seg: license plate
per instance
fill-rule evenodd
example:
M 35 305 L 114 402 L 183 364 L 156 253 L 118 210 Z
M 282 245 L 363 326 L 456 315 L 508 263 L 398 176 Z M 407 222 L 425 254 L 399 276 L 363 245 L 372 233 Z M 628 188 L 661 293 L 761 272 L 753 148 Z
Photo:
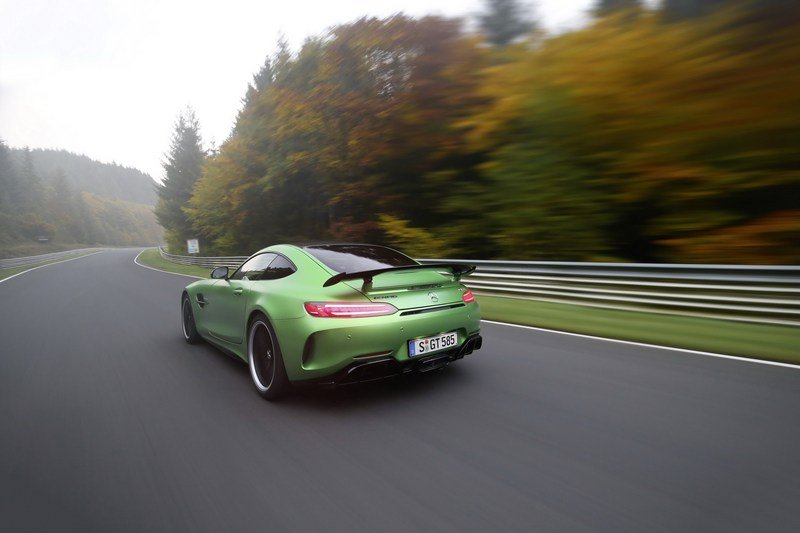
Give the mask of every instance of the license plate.
M 409 347 L 409 353 L 411 357 L 424 355 L 435 352 L 452 348 L 458 345 L 458 336 L 456 332 L 451 332 L 435 336 L 419 339 L 415 339 L 408 341 Z

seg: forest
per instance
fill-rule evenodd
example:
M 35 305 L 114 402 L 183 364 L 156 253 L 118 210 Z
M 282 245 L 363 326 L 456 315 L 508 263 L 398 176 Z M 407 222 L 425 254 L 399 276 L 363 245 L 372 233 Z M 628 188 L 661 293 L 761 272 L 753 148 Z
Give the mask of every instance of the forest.
M 153 208 L 156 199 L 155 182 L 147 175 L 135 169 L 94 161 L 84 156 L 60 150 L 47 150 L 11 149 L 0 140 L 0 256 L 19 251 L 24 254 L 32 254 L 77 245 L 153 245 L 161 242 L 163 231 L 155 219 Z
M 199 123 L 190 112 L 180 115 L 168 156 L 156 211 L 172 250 L 185 253 L 185 239 L 199 237 L 204 254 L 246 254 L 273 243 L 329 240 L 378 242 L 393 245 L 413 256 L 544 260 L 736 263 L 798 263 L 800 254 L 800 11 L 796 3 L 770 0 L 665 0 L 654 5 L 633 0 L 601 0 L 588 23 L 577 29 L 553 35 L 545 32 L 512 0 L 489 1 L 476 26 L 459 19 L 397 15 L 386 19 L 364 18 L 309 38 L 295 51 L 282 42 L 247 87 L 234 129 L 218 150 L 204 151 Z

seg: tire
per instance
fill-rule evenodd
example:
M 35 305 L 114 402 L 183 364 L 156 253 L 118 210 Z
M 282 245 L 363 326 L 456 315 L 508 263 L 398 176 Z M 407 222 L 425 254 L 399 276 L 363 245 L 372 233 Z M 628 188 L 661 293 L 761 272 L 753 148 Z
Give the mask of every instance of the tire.
M 189 295 L 184 294 L 182 298 L 181 311 L 181 317 L 182 331 L 186 342 L 190 344 L 197 344 L 202 340 L 197 330 Z
M 253 384 L 259 395 L 268 400 L 276 400 L 286 395 L 291 388 L 286 374 L 281 352 L 274 331 L 266 317 L 259 314 L 254 317 L 248 327 L 247 345 L 248 363 Z

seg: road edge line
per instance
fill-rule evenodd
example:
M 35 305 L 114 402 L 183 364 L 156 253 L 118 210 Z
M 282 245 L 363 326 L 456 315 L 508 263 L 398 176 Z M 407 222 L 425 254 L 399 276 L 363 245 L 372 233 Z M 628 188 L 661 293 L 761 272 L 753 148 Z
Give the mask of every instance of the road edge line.
M 58 261 L 48 263 L 41 265 L 35 266 L 12 275 L 2 279 L 0 279 L 0 284 L 21 275 L 41 268 L 66 262 L 84 258 L 101 253 L 106 250 L 99 250 L 91 253 Z
M 163 270 L 157 268 L 142 264 L 138 261 L 139 257 L 142 253 L 151 248 L 146 248 L 141 250 L 133 260 L 135 264 L 141 267 L 155 271 L 186 277 L 197 279 L 207 279 L 201 277 L 185 274 Z
M 533 326 L 482 319 L 481 321 L 487 323 L 534 330 L 572 336 L 631 345 L 636 346 L 681 352 L 693 354 L 759 364 L 789 368 L 800 370 L 800 365 L 788 363 L 751 358 L 718 353 L 701 351 L 683 348 L 666 346 L 612 338 L 545 328 Z

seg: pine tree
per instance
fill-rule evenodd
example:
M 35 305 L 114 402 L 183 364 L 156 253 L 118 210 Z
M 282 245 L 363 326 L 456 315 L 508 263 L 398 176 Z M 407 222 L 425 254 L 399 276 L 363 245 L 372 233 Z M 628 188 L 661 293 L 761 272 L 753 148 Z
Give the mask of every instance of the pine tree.
M 743 4 L 738 0 L 664 0 L 661 7 L 668 20 L 675 21 L 682 20 L 704 16 L 709 14 L 724 7 L 736 4 Z
M 30 150 L 26 146 L 23 150 L 22 164 L 18 174 L 19 179 L 18 188 L 18 198 L 15 199 L 16 205 L 14 206 L 18 212 L 25 212 L 29 213 L 39 211 L 44 197 L 41 180 L 34 166 Z
M 521 36 L 531 31 L 534 27 L 534 23 L 522 5 L 515 0 L 487 0 L 486 5 L 487 11 L 479 17 L 480 25 L 490 42 L 497 46 L 505 46 Z
M 0 138 L 0 213 L 9 211 L 12 203 L 12 190 L 16 185 L 16 177 L 10 155 L 9 150 L 4 141 Z
M 641 0 L 598 0 L 594 9 L 595 14 L 599 16 L 603 16 L 622 11 L 642 8 L 642 4 Z
M 165 173 L 164 181 L 158 188 L 159 199 L 155 210 L 159 223 L 165 228 L 167 243 L 174 250 L 181 250 L 187 238 L 192 238 L 192 229 L 184 211 L 192 194 L 195 183 L 201 174 L 205 158 L 199 128 L 199 124 L 193 110 L 188 108 L 177 117 L 169 152 L 163 165 Z
M 275 72 L 272 63 L 268 57 L 258 72 L 253 77 L 252 87 L 257 91 L 261 91 L 274 81 Z

